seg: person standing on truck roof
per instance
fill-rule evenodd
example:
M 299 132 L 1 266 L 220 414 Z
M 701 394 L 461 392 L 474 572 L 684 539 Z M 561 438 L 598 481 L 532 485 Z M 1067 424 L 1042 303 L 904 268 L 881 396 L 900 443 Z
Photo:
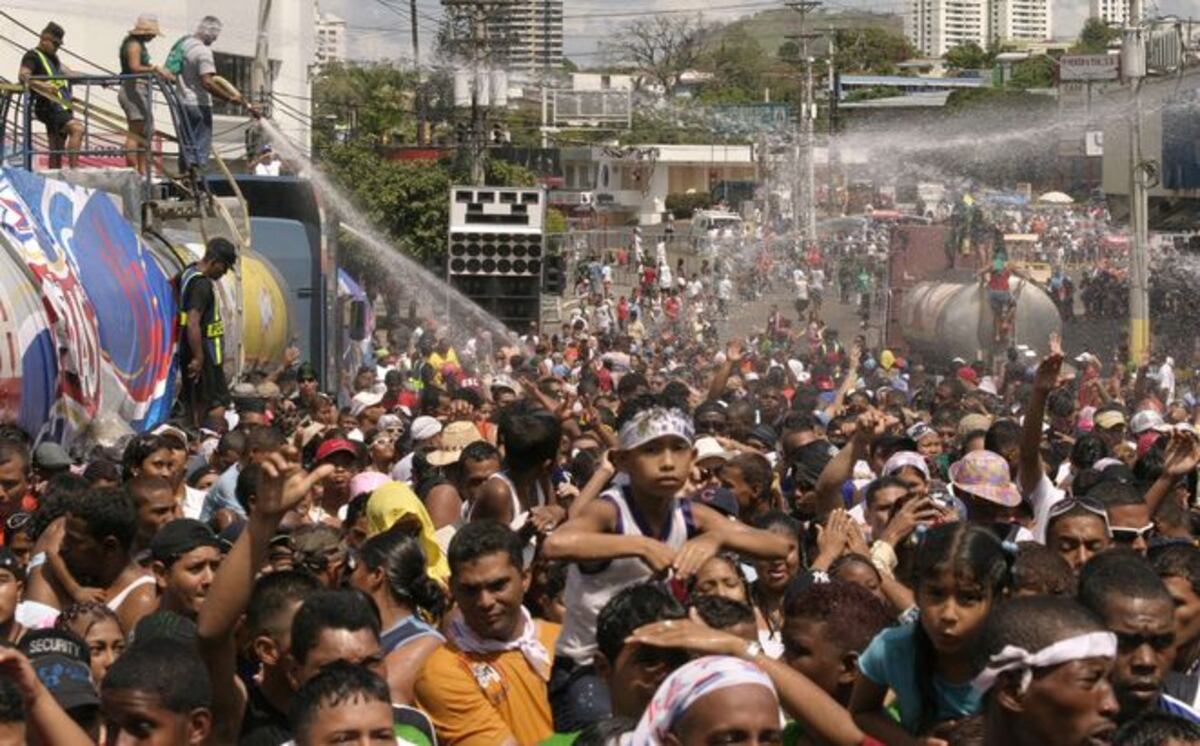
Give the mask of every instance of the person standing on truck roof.
M 38 45 L 24 54 L 19 71 L 19 80 L 30 87 L 35 118 L 46 126 L 49 145 L 48 165 L 52 169 L 62 168 L 62 153 L 67 152 L 69 167 L 77 169 L 85 125 L 74 117 L 69 79 L 77 74 L 61 63 L 57 53 L 63 43 L 65 31 L 59 24 L 50 21 L 41 33 Z M 30 81 L 31 76 L 45 76 L 49 79 Z
M 222 368 L 224 324 L 215 293 L 215 283 L 236 265 L 237 255 L 233 243 L 219 236 L 209 241 L 204 258 L 186 267 L 177 278 L 181 328 L 179 354 L 180 367 L 183 374 L 182 398 L 194 424 L 199 425 L 208 414 L 215 412 L 222 416 L 230 398 L 226 379 Z
M 172 65 L 171 58 L 181 54 L 178 92 L 183 116 L 189 131 L 190 141 L 181 147 L 181 167 L 185 170 L 192 168 L 202 170 L 207 164 L 212 147 L 213 117 L 212 96 L 244 107 L 252 117 L 259 118 L 261 115 L 257 107 L 246 102 L 238 92 L 216 82 L 216 68 L 212 47 L 222 31 L 222 22 L 214 16 L 205 16 L 198 25 L 194 35 L 178 40 L 168 60 L 168 67 Z

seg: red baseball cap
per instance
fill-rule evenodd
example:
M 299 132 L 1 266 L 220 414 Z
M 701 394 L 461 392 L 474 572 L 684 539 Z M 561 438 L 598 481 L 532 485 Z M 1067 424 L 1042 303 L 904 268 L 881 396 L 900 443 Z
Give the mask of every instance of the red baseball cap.
M 339 452 L 346 452 L 358 457 L 358 449 L 355 444 L 348 440 L 339 438 L 335 438 L 323 442 L 319 447 L 316 454 L 316 461 L 320 462 Z
M 975 369 L 969 366 L 962 366 L 957 372 L 957 377 L 976 386 L 979 382 L 979 377 Z

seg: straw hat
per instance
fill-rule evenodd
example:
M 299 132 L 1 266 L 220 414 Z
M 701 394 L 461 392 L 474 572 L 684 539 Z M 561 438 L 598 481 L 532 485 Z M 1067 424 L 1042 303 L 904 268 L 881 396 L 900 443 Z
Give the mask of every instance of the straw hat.
M 483 440 L 483 436 L 473 423 L 466 421 L 456 421 L 446 425 L 442 431 L 440 447 L 436 450 L 429 452 L 426 456 L 428 463 L 434 466 L 446 466 L 457 462 L 461 456 L 463 450 L 473 442 Z
M 136 36 L 151 35 L 156 36 L 161 35 L 161 33 L 157 16 L 150 14 L 143 14 L 138 17 L 135 27 L 128 34 Z

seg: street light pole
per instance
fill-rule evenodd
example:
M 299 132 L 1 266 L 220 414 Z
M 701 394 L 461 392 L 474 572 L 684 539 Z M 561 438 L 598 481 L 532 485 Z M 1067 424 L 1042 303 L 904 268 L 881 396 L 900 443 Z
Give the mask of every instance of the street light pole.
M 1143 161 L 1142 144 L 1142 88 L 1147 65 L 1141 0 L 1130 0 L 1130 24 L 1124 31 L 1122 50 L 1122 71 L 1131 88 L 1130 157 L 1130 208 L 1131 240 L 1129 313 L 1130 317 L 1130 353 L 1134 361 L 1140 362 L 1151 350 L 1148 275 L 1149 253 L 1148 208 L 1148 190 L 1152 185 L 1153 169 L 1148 169 Z
M 795 37 L 802 42 L 801 57 L 805 67 L 802 101 L 798 124 L 797 145 L 795 150 L 796 170 L 793 186 L 793 229 L 807 242 L 816 239 L 814 139 L 813 127 L 816 114 L 813 87 L 813 60 L 810 54 L 809 42 L 815 35 L 809 34 L 806 27 L 808 14 L 823 4 L 820 0 L 791 0 L 785 4 L 800 14 L 800 33 Z

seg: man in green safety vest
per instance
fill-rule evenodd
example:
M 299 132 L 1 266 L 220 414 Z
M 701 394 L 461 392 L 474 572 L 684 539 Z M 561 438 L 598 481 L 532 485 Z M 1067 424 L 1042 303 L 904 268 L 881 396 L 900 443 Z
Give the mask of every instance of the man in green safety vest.
M 74 117 L 69 77 L 76 74 L 61 63 L 57 53 L 63 42 L 65 31 L 58 23 L 50 22 L 41 33 L 38 45 L 23 55 L 19 72 L 19 80 L 29 86 L 35 118 L 46 126 L 50 152 L 48 157 L 49 167 L 55 169 L 62 168 L 62 154 L 67 152 L 70 168 L 77 168 L 84 131 L 83 123 Z M 47 76 L 48 79 L 30 81 L 31 76 Z
M 237 255 L 234 245 L 226 239 L 218 237 L 209 241 L 202 259 L 186 267 L 176 279 L 180 314 L 179 364 L 183 375 L 181 398 L 195 425 L 199 426 L 209 414 L 222 416 L 230 399 L 228 387 L 222 367 L 224 325 L 214 286 L 236 263 Z

